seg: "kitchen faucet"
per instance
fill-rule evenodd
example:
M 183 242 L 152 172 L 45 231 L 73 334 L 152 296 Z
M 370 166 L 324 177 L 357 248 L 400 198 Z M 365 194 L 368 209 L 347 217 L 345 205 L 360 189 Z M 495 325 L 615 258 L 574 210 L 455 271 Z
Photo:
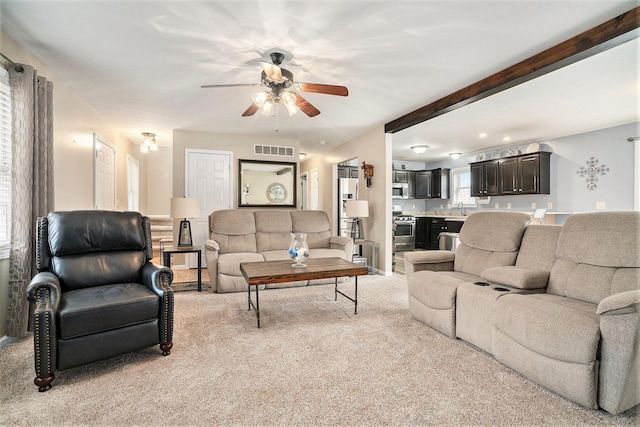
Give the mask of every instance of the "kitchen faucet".
M 461 216 L 466 216 L 466 212 L 464 207 L 464 203 L 462 201 L 458 203 L 458 206 L 460 209 Z

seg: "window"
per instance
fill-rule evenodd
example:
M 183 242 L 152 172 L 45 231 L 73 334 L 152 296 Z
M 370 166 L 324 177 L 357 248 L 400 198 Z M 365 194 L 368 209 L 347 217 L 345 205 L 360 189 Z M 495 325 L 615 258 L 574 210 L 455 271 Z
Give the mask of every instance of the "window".
M 476 201 L 475 197 L 471 197 L 471 173 L 468 167 L 452 169 L 452 202 L 453 206 L 457 206 L 461 202 L 468 207 L 476 207 Z
M 0 66 L 0 258 L 7 258 L 9 254 L 11 227 L 11 130 L 11 109 L 10 90 L 7 70 Z
M 139 211 L 139 164 L 138 160 L 128 155 L 127 156 L 127 166 L 128 198 L 128 210 L 133 211 Z

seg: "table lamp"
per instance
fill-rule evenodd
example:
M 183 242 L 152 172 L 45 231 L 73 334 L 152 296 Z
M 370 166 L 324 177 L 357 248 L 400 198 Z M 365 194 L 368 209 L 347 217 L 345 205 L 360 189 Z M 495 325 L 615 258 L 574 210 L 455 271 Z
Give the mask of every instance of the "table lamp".
M 178 240 L 178 247 L 189 247 L 193 246 L 191 228 L 188 218 L 196 218 L 200 217 L 200 209 L 198 199 L 196 198 L 179 197 L 171 199 L 171 218 L 181 218 Z
M 364 239 L 364 234 L 362 228 L 362 223 L 360 218 L 365 218 L 369 217 L 369 208 L 367 200 L 346 200 L 346 216 L 354 219 L 352 223 L 351 236 L 354 239 Z

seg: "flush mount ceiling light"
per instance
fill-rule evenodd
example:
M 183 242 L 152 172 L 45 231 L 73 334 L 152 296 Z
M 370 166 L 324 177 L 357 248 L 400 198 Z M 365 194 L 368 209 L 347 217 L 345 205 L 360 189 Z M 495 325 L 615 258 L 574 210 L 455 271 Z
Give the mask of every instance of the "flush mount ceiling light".
M 147 132 L 142 132 L 143 140 L 140 147 L 140 153 L 148 153 L 151 151 L 158 151 L 158 145 L 155 138 L 156 134 Z
M 451 153 L 449 154 L 451 158 L 455 160 L 456 159 L 460 158 L 461 154 L 462 153 L 456 152 L 455 153 Z
M 415 146 L 412 146 L 411 149 L 414 153 L 419 154 L 426 152 L 429 147 L 428 145 L 419 145 Z
M 303 160 L 307 155 L 306 153 L 300 152 L 299 155 L 299 160 Z

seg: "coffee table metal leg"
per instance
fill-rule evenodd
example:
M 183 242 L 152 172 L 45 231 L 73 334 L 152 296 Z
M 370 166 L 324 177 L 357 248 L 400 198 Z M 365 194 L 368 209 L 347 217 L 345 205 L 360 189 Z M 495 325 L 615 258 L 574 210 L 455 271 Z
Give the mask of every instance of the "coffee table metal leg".
M 259 328 L 261 327 L 260 322 L 259 301 L 259 294 L 258 289 L 259 285 L 255 285 L 256 302 L 255 305 L 253 303 L 250 290 L 252 285 L 248 285 L 248 310 L 249 312 L 253 306 L 257 319 L 257 327 Z
M 355 276 L 355 296 L 354 301 L 355 309 L 354 314 L 357 314 L 357 308 L 358 301 L 357 303 L 358 285 L 358 276 Z
M 355 278 L 355 294 L 353 298 L 339 290 L 338 290 L 337 286 L 338 280 L 336 277 L 335 288 L 335 300 L 337 300 L 337 294 L 339 294 L 350 300 L 354 302 L 355 308 L 354 314 L 357 314 L 357 286 L 358 276 L 354 276 Z
M 337 301 L 338 289 L 337 291 L 338 283 L 338 279 L 336 276 L 335 281 L 335 297 L 334 301 Z

